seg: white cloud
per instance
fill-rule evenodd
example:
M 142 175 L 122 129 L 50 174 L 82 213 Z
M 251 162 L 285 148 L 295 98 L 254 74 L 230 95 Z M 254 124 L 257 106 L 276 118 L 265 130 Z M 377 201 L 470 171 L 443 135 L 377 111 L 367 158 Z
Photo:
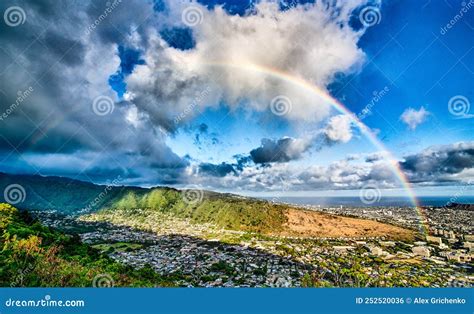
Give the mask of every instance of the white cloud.
M 400 119 L 410 128 L 408 129 L 414 130 L 416 129 L 418 125 L 422 124 L 427 118 L 430 114 L 423 106 L 418 110 L 411 108 L 409 108 L 404 111 L 400 117 Z
M 352 138 L 353 133 L 352 132 L 352 118 L 347 115 L 336 115 L 338 116 L 331 117 L 328 123 L 324 132 L 328 141 L 333 142 L 345 143 L 349 142 Z
M 332 163 L 326 166 L 316 165 L 308 167 L 290 163 L 273 163 L 264 167 L 256 166 L 245 167 L 238 175 L 229 174 L 222 178 L 218 178 L 211 176 L 204 176 L 196 171 L 189 171 L 189 181 L 206 187 L 212 187 L 222 189 L 230 189 L 245 191 L 301 191 L 347 189 L 357 189 L 368 183 L 373 184 L 381 188 L 392 188 L 400 186 L 397 178 L 393 173 L 390 162 L 385 160 L 374 163 L 360 162 L 341 160 Z M 194 164 L 188 168 L 195 169 Z
M 185 120 L 189 120 L 207 106 L 217 106 L 222 98 L 230 107 L 243 106 L 250 110 L 263 111 L 268 110 L 272 99 L 281 94 L 291 99 L 292 109 L 285 117 L 291 120 L 319 121 L 330 114 L 330 103 L 292 83 L 270 75 L 253 65 L 276 69 L 307 80 L 323 90 L 333 81 L 335 74 L 356 71 L 364 59 L 364 54 L 357 44 L 362 32 L 353 30 L 348 24 L 352 10 L 366 1 L 348 1 L 342 1 L 330 6 L 320 3 L 298 6 L 286 11 L 280 11 L 277 3 L 262 2 L 256 5 L 256 13 L 244 16 L 230 15 L 219 7 L 210 11 L 200 5 L 203 15 L 203 22 L 192 29 L 197 44 L 194 49 L 183 51 L 169 47 L 154 30 L 150 30 L 143 42 L 146 64 L 138 66 L 135 71 L 127 80 L 128 87 L 138 108 L 149 113 L 153 120 L 169 128 L 177 127 L 169 122 L 192 105 Z M 203 101 L 196 102 L 196 95 L 209 88 L 210 92 Z M 175 5 L 174 10 L 183 9 Z

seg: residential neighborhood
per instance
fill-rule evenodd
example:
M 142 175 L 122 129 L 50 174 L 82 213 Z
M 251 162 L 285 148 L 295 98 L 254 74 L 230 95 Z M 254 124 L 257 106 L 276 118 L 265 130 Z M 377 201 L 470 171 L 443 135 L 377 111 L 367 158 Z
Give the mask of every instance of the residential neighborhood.
M 79 234 L 83 242 L 91 244 L 118 262 L 138 268 L 148 265 L 160 274 L 176 274 L 180 286 L 211 287 L 289 287 L 312 286 L 428 286 L 433 287 L 464 286 L 469 287 L 474 284 L 473 265 L 474 251 L 472 229 L 468 219 L 472 212 L 462 211 L 450 215 L 455 222 L 446 220 L 439 210 L 426 210 L 430 225 L 429 234 L 413 242 L 395 241 L 383 237 L 335 238 L 306 238 L 286 236 L 265 236 L 260 234 L 216 228 L 210 224 L 202 225 L 167 215 L 161 215 L 153 221 L 130 221 L 125 224 L 117 217 L 94 214 L 77 219 L 70 217 L 59 218 L 55 213 L 36 213 L 38 218 L 46 225 L 76 232 L 82 230 Z M 417 216 L 408 214 L 409 209 L 358 209 L 344 208 L 344 214 L 385 221 L 415 228 L 414 222 Z M 323 209 L 333 214 L 343 214 L 339 210 L 332 208 Z M 458 225 L 454 230 L 448 228 L 454 223 Z

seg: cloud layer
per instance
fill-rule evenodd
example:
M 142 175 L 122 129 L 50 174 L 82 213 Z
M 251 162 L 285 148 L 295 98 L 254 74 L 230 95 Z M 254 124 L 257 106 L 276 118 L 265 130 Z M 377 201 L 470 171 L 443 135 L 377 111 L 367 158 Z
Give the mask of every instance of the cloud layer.
M 434 184 L 454 182 L 466 182 L 474 177 L 474 142 L 461 142 L 443 146 L 437 146 L 431 147 L 417 154 L 407 156 L 401 163 L 402 168 L 408 175 L 410 181 L 427 185 Z
M 365 186 L 374 186 L 381 189 L 401 187 L 401 182 L 394 176 L 392 160 L 387 159 L 386 151 L 377 153 L 352 155 L 343 160 L 335 161 L 326 166 L 315 166 L 304 167 L 286 162 L 268 162 L 263 165 L 246 164 L 243 168 L 237 169 L 236 164 L 215 165 L 216 168 L 227 169 L 224 175 L 217 175 L 220 180 L 216 180 L 216 174 L 211 174 L 207 176 L 196 172 L 191 175 L 191 179 L 197 184 L 205 186 L 217 186 L 224 189 L 234 188 L 238 190 L 253 191 L 301 191 L 324 190 L 346 190 L 359 189 Z M 407 156 L 400 162 L 400 166 L 407 175 L 409 180 L 415 187 L 454 184 L 471 182 L 474 175 L 474 142 L 462 142 L 444 146 L 431 147 L 417 154 Z M 274 149 L 276 141 L 270 144 Z
M 1 123 L 0 154 L 4 159 L 3 171 L 23 171 L 48 174 L 59 174 L 99 181 L 121 174 L 133 181 L 145 173 L 154 172 L 157 180 L 167 180 L 167 171 L 157 171 L 156 169 L 174 169 L 173 177 L 177 176 L 187 164 L 187 160 L 174 154 L 165 142 L 166 136 L 139 111 L 133 105 L 119 100 L 109 84 L 109 76 L 116 72 L 121 62 L 118 53 L 119 45 L 131 28 L 146 22 L 146 16 L 153 12 L 152 5 L 141 1 L 112 2 L 102 1 L 84 1 L 71 3 L 66 6 L 56 1 L 41 0 L 37 1 L 25 1 L 20 4 L 26 13 L 25 23 L 15 28 L 0 22 L 0 40 L 2 44 L 0 62 L 2 109 L 18 102 L 18 91 L 26 91 L 30 86 L 33 90 Z M 0 11 L 4 12 L 9 4 L 4 0 L 0 5 Z M 103 100 L 100 104 L 107 114 L 100 114 L 98 99 Z M 137 12 L 132 17 L 129 12 Z
M 351 12 L 366 1 L 338 2 L 330 6 L 322 4 L 299 6 L 281 12 L 277 4 L 264 1 L 255 6 L 254 11 L 242 16 L 231 15 L 220 7 L 210 10 L 198 4 L 193 4 L 202 14 L 202 22 L 189 29 L 183 22 L 182 13 L 189 4 L 172 1 L 164 2 L 159 6 L 143 1 L 83 1 L 65 6 L 55 1 L 43 0 L 21 2 L 26 14 L 26 23 L 12 28 L 0 22 L 0 37 L 2 44 L 0 63 L 2 86 L 0 91 L 6 108 L 18 101 L 18 93 L 31 87 L 33 92 L 16 107 L 1 124 L 0 153 L 4 158 L 6 170 L 25 171 L 84 177 L 96 180 L 120 173 L 132 180 L 138 178 L 155 183 L 184 181 L 190 157 L 176 155 L 166 143 L 172 134 L 190 122 L 206 108 L 224 105 L 245 110 L 270 113 L 269 106 L 274 97 L 283 94 L 291 100 L 292 108 L 283 119 L 319 121 L 329 115 L 329 105 L 313 95 L 303 92 L 297 87 L 253 68 L 252 64 L 273 67 L 309 80 L 324 90 L 337 73 L 350 73 L 357 70 L 365 55 L 357 46 L 361 33 L 348 26 Z M 305 147 L 296 139 L 285 145 L 285 151 L 278 159 L 297 159 Z M 194 37 L 184 51 L 168 43 L 176 40 L 179 33 Z M 124 98 L 120 100 L 112 87 L 128 88 Z M 105 113 L 98 112 L 95 106 L 98 99 L 105 100 L 100 103 Z M 180 28 L 188 31 L 170 33 L 165 30 Z M 221 166 L 213 172 L 224 173 L 229 169 Z M 3 13 L 9 4 L 3 1 L 0 8 Z M 204 173 L 212 170 L 203 165 L 200 170 Z
M 243 16 L 231 16 L 219 6 L 210 12 L 203 6 L 195 6 L 202 14 L 202 22 L 192 28 L 196 44 L 193 49 L 180 50 L 171 46 L 151 29 L 145 37 L 137 40 L 137 49 L 146 50 L 144 57 L 146 64 L 138 66 L 132 75 L 127 78 L 127 86 L 132 102 L 139 108 L 150 115 L 153 121 L 170 130 L 177 128 L 175 117 L 187 112 L 179 122 L 188 121 L 209 107 L 215 107 L 222 103 L 232 108 L 241 107 L 260 112 L 269 111 L 273 98 L 283 95 L 291 102 L 291 109 L 286 112 L 285 119 L 319 121 L 330 114 L 330 104 L 313 93 L 302 92 L 300 87 L 272 75 L 264 68 L 273 68 L 310 81 L 324 91 L 338 73 L 354 73 L 363 62 L 364 54 L 358 47 L 358 41 L 363 32 L 354 31 L 348 24 L 352 10 L 365 1 L 339 2 L 335 7 L 322 4 L 300 6 L 280 12 L 278 4 L 263 1 L 255 6 L 255 13 Z M 204 91 L 210 91 L 203 97 L 199 97 Z
M 246 190 L 277 190 L 350 189 L 369 184 L 390 188 L 398 185 L 384 154 L 378 153 L 310 166 L 300 164 L 308 152 L 320 150 L 324 146 L 347 143 L 353 139 L 354 127 L 348 115 L 334 115 L 329 104 L 316 95 L 303 90 L 280 73 L 306 79 L 325 92 L 338 75 L 357 73 L 366 56 L 358 45 L 364 30 L 355 30 L 349 24 L 355 10 L 368 2 L 364 0 L 324 2 L 296 6 L 282 11 L 276 3 L 261 1 L 248 14 L 232 15 L 218 6 L 211 10 L 197 3 L 192 4 L 202 13 L 201 22 L 191 27 L 183 23 L 182 11 L 190 5 L 179 1 L 168 1 L 156 12 L 158 2 L 135 0 L 117 2 L 104 0 L 72 2 L 67 5 L 51 0 L 21 1 L 26 14 L 26 22 L 15 28 L 0 22 L 0 63 L 2 111 L 0 142 L 1 171 L 63 175 L 99 182 L 110 181 L 120 175 L 125 184 L 170 184 L 177 185 L 198 184 L 211 188 Z M 204 146 L 206 140 L 218 145 L 222 139 L 207 130 L 207 124 L 195 121 L 204 111 L 225 107 L 231 115 L 242 112 L 242 128 L 253 114 L 271 117 L 270 121 L 278 123 L 278 132 L 286 126 L 293 134 L 265 134 L 253 141 L 254 147 L 240 152 L 234 161 L 212 161 L 174 152 L 170 144 L 178 133 L 199 125 L 193 145 Z M 400 163 L 412 182 L 422 185 L 461 181 L 473 175 L 472 141 L 448 146 L 436 147 L 407 157 Z M 418 110 L 408 108 L 400 118 L 413 130 L 427 118 L 428 112 L 422 107 Z M 271 101 L 278 97 L 287 100 L 285 114 L 274 115 Z M 310 135 L 300 132 L 299 125 L 312 125 Z M 4 12 L 9 4 L 1 1 L 0 12 Z

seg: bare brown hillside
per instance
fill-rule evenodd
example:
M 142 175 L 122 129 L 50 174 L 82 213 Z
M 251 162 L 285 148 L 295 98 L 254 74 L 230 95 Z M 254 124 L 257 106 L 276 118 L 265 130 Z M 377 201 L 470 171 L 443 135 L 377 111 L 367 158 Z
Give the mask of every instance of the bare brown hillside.
M 339 216 L 313 211 L 289 208 L 286 214 L 288 220 L 285 226 L 283 234 L 313 237 L 386 237 L 387 239 L 402 240 L 413 240 L 416 232 L 404 228 L 391 225 L 370 220 Z

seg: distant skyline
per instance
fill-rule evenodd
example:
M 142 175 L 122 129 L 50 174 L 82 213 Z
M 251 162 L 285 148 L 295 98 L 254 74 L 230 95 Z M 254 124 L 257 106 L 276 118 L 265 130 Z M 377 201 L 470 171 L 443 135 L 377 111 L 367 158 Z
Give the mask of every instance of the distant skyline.
M 64 176 L 104 184 L 112 182 L 125 185 L 190 187 L 252 195 L 335 196 L 358 196 L 361 189 L 370 189 L 383 196 L 408 195 L 406 185 L 411 185 L 416 195 L 433 196 L 474 195 L 474 94 L 474 1 L 307 1 L 138 1 L 83 1 L 64 4 L 51 0 L 0 2 L 3 19 L 0 23 L 0 172 Z

